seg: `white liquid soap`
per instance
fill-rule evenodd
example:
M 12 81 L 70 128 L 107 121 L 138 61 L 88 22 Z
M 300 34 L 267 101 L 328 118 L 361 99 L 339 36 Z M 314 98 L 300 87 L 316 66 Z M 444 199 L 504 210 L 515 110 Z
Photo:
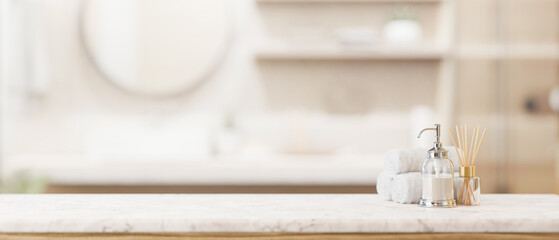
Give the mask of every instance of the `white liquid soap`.
M 428 197 L 432 198 L 429 200 L 439 201 L 450 200 L 454 199 L 453 188 L 453 178 L 450 176 L 445 177 L 427 176 L 423 176 L 423 191 L 422 196 Z

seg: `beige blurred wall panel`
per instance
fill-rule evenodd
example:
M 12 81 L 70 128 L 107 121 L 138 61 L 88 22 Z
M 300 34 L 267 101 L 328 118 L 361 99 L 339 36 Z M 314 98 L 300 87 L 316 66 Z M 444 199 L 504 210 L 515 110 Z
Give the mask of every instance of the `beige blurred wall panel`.
M 550 193 L 554 192 L 555 185 L 554 180 L 554 173 L 556 137 L 557 128 L 554 117 L 529 117 L 518 116 L 510 118 L 509 122 L 508 151 L 509 191 L 513 193 Z
M 457 39 L 459 43 L 468 44 L 487 44 L 494 43 L 497 39 L 497 23 L 496 18 L 497 4 L 497 0 L 459 0 L 457 3 L 457 27 L 456 31 L 457 35 Z
M 557 60 L 553 59 L 510 59 L 503 62 L 503 77 L 507 80 L 506 83 L 507 110 L 509 114 L 518 114 L 522 115 L 531 114 L 526 111 L 524 107 L 525 101 L 530 97 L 536 95 L 547 94 L 552 87 L 556 85 L 557 77 Z
M 267 101 L 272 109 L 283 110 L 295 107 L 301 107 L 315 111 L 325 110 L 331 113 L 361 114 L 373 111 L 396 112 L 407 112 L 415 105 L 426 105 L 434 107 L 439 61 L 259 61 L 261 77 L 266 93 Z
M 554 192 L 554 178 L 555 148 L 557 144 L 557 116 L 550 114 L 537 114 L 527 112 L 524 108 L 524 103 L 528 97 L 539 94 L 544 94 L 557 82 L 556 60 L 509 60 L 504 63 L 507 80 L 506 86 L 508 119 L 508 154 L 510 191 L 515 193 L 540 192 Z
M 509 193 L 555 193 L 555 184 L 553 180 L 553 172 L 554 172 L 552 167 L 544 167 L 541 166 L 537 167 L 533 167 L 527 168 L 521 167 L 510 170 L 509 183 Z
M 555 116 L 514 116 L 509 119 L 509 133 L 508 137 L 509 141 L 509 167 L 509 190 L 513 193 L 550 193 L 554 192 L 554 162 L 557 130 Z
M 507 171 L 510 191 L 516 193 L 537 192 L 554 192 L 554 179 L 555 149 L 557 142 L 557 123 L 556 116 L 549 114 L 536 114 L 527 112 L 524 107 L 525 101 L 532 96 L 546 93 L 557 81 L 557 66 L 555 60 L 508 60 L 502 61 L 482 59 L 462 59 L 458 61 L 457 74 L 457 122 L 462 124 L 467 123 L 471 126 L 478 123 L 483 127 L 487 127 L 489 131 L 479 155 L 480 157 L 476 163 L 479 176 L 483 178 L 483 192 L 492 192 L 496 190 L 497 184 L 497 176 L 495 171 Z M 497 164 L 499 139 L 495 130 L 498 129 L 496 118 L 499 91 L 505 94 L 506 100 L 507 126 L 505 135 L 507 140 L 507 169 L 499 169 Z M 506 79 L 504 89 L 499 89 L 497 78 L 500 74 Z M 501 69 L 498 64 L 503 64 Z
M 496 83 L 497 63 L 495 60 L 485 59 L 459 59 L 457 66 L 457 84 L 456 88 L 457 102 L 457 107 L 460 115 L 467 116 L 486 116 L 495 113 L 497 109 L 495 93 L 498 91 Z
M 556 44 L 558 36 L 557 31 L 559 28 L 559 0 L 554 0 L 459 0 L 457 6 L 457 39 L 460 44 L 489 44 L 496 43 L 499 38 L 509 44 Z
M 508 0 L 503 2 L 503 13 L 506 24 L 503 25 L 505 37 L 506 41 L 510 44 L 557 44 L 559 24 L 559 1 L 555 0 Z
M 475 164 L 477 168 L 477 173 L 482 179 L 483 183 L 482 192 L 487 193 L 491 193 L 496 191 L 498 182 L 495 172 L 497 169 L 497 142 L 492 130 L 498 129 L 495 125 L 495 113 L 497 110 L 497 98 L 495 93 L 497 92 L 496 78 L 497 70 L 497 61 L 486 59 L 460 59 L 457 63 L 456 105 L 457 121 L 458 124 L 467 124 L 472 127 L 478 125 L 482 128 L 487 128 L 489 132 L 479 153 Z
M 557 146 L 557 117 L 550 114 L 538 114 L 528 113 L 524 106 L 529 97 L 545 94 L 557 81 L 557 61 L 553 59 L 522 59 L 506 60 L 506 54 L 492 60 L 474 59 L 460 59 L 457 70 L 457 86 L 459 97 L 457 105 L 458 122 L 463 123 L 479 122 L 479 118 L 488 124 L 489 131 L 484 147 L 480 151 L 480 156 L 486 156 L 488 161 L 482 159 L 477 163 L 479 175 L 483 177 L 485 192 L 494 185 L 495 171 L 507 171 L 509 191 L 516 193 L 555 192 L 554 182 L 555 146 Z M 555 0 L 459 0 L 458 4 L 457 39 L 460 44 L 468 45 L 505 43 L 505 47 L 519 45 L 557 45 L 559 25 L 559 1 Z M 496 119 L 498 94 L 504 94 L 506 105 L 506 133 L 499 133 Z M 492 135 L 506 134 L 506 158 L 507 169 L 497 169 L 498 143 L 500 137 Z M 503 79 L 503 86 L 498 86 L 499 78 Z
M 337 3 L 259 3 L 260 16 L 265 27 L 265 34 L 272 39 L 281 39 L 286 40 L 300 36 L 317 35 L 327 42 L 335 39 L 335 33 L 337 29 L 347 27 L 354 27 L 359 26 L 372 27 L 379 31 L 381 31 L 384 24 L 392 18 L 395 10 L 399 9 L 403 6 L 407 6 L 417 17 L 417 19 L 422 25 L 426 43 L 433 43 L 437 37 L 438 33 L 437 28 L 437 23 L 439 15 L 440 3 L 426 3 L 408 4 L 396 3 L 392 4 L 369 2 L 345 2 L 341 1 Z
M 524 116 L 519 115 L 509 118 L 509 142 L 510 146 L 509 150 L 511 163 L 510 163 L 513 168 L 517 166 L 526 167 L 534 167 L 545 166 L 551 169 L 554 164 L 554 153 L 557 128 L 554 116 Z

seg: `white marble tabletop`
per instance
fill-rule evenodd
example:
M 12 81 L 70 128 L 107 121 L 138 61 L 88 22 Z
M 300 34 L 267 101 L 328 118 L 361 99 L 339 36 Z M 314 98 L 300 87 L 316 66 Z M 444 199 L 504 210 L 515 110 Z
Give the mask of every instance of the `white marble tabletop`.
M 422 208 L 415 205 L 405 205 L 381 200 L 376 194 L 341 194 L 337 195 L 285 194 L 278 195 L 270 194 L 257 195 L 251 194 L 179 194 L 125 195 L 121 194 L 105 195 L 0 195 L 0 232 L 7 232 L 559 232 L 559 195 L 482 195 L 482 205 L 475 207 L 459 207 L 451 209 Z

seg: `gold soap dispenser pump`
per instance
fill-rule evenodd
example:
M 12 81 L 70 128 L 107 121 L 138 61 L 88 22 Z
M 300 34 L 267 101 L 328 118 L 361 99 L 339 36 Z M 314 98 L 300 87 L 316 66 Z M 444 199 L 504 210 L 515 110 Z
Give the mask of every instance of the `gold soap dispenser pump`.
M 423 161 L 422 168 L 422 177 L 423 183 L 422 196 L 420 200 L 419 205 L 423 207 L 456 207 L 456 200 L 454 194 L 454 165 L 448 158 L 448 151 L 442 147 L 442 143 L 440 141 L 440 124 L 435 124 L 435 128 L 425 128 L 419 133 L 418 138 L 420 138 L 422 133 L 429 130 L 434 130 L 436 135 L 436 140 L 434 143 L 434 147 L 428 150 L 428 158 Z

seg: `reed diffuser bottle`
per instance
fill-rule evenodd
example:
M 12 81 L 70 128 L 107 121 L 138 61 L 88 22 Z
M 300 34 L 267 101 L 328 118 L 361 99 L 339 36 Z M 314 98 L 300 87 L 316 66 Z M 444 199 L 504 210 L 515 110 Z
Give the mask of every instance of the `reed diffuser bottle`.
M 462 205 L 480 205 L 480 178 L 475 176 L 475 166 L 469 166 L 463 167 L 462 165 L 459 169 L 459 177 L 455 178 L 455 191 L 457 194 L 457 204 Z
M 460 131 L 458 130 L 458 126 L 456 126 L 456 132 L 459 144 L 457 148 L 452 132 L 449 127 L 449 131 L 453 144 L 454 144 L 462 166 L 459 169 L 459 177 L 455 178 L 455 191 L 457 195 L 457 204 L 462 205 L 480 205 L 480 178 L 476 176 L 476 168 L 474 164 L 481 145 L 486 134 L 486 130 L 485 128 L 480 140 L 479 137 L 479 126 L 475 128 L 472 133 L 471 143 L 468 146 L 468 135 L 467 124 L 464 127 L 460 126 Z

